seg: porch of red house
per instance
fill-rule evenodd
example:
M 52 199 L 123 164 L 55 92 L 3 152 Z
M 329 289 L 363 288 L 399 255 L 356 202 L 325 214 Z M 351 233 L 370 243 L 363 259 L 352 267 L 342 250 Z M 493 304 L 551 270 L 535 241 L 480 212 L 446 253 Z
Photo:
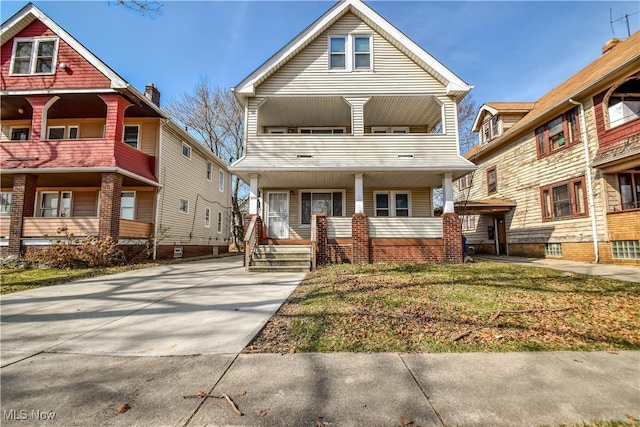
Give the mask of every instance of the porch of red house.
M 312 215 L 310 239 L 284 240 L 270 239 L 263 237 L 264 223 L 259 215 L 249 215 L 245 220 L 245 267 L 250 268 L 259 247 L 294 246 L 308 246 L 310 255 L 310 269 L 330 263 L 352 263 L 357 264 L 380 263 L 459 263 L 463 262 L 461 222 L 456 213 L 449 213 L 439 217 L 369 217 L 364 214 L 356 214 L 352 217 L 328 217 L 323 214 Z

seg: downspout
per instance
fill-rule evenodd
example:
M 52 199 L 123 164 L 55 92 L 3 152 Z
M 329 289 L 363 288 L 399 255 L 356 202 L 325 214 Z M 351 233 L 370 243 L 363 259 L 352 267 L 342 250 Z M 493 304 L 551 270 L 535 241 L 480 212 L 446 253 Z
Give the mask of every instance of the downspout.
M 153 254 L 153 260 L 157 260 L 158 228 L 159 230 L 160 197 L 160 194 L 163 190 L 163 186 L 156 188 L 155 218 L 154 225 Z M 161 171 L 162 153 L 163 133 L 164 127 L 167 122 L 168 121 L 164 119 L 160 119 L 159 128 L 159 133 L 157 153 L 156 170 L 156 174 L 159 183 L 162 183 Z
M 584 151 L 586 172 L 587 190 L 591 220 L 592 234 L 593 238 L 595 258 L 594 262 L 599 263 L 599 253 L 597 231 L 597 226 L 594 199 L 591 173 L 590 156 L 588 142 L 588 137 L 585 119 L 583 103 L 570 99 L 567 101 L 572 104 L 580 107 L 580 112 L 581 128 Z

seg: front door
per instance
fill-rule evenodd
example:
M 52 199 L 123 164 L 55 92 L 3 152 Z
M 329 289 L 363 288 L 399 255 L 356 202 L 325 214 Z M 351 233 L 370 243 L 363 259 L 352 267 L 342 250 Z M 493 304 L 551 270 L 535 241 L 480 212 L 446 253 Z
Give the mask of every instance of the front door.
M 499 255 L 507 255 L 507 249 L 506 228 L 504 215 L 495 219 L 496 225 L 497 234 L 496 238 L 496 253 Z
M 289 205 L 289 192 L 270 192 L 268 195 L 268 209 L 267 232 L 269 238 L 286 239 L 289 237 L 289 217 L 288 213 Z

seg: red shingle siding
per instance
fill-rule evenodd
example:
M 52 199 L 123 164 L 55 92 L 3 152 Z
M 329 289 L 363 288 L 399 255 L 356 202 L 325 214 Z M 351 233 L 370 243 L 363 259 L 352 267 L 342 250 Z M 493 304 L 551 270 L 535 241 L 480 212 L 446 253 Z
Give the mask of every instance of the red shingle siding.
M 99 88 L 110 87 L 110 80 L 69 45 L 60 38 L 58 46 L 58 55 L 56 65 L 65 62 L 69 67 L 64 70 L 57 68 L 55 74 L 51 75 L 23 76 L 9 76 L 13 43 L 13 38 L 3 44 L 0 52 L 1 62 L 1 74 L 2 78 L 1 85 L 2 90 L 40 89 L 47 88 Z M 16 37 L 28 37 L 55 36 L 55 34 L 39 20 L 35 20 L 19 33 Z
M 5 142 L 0 145 L 0 168 L 5 169 L 34 168 L 59 168 L 82 167 L 115 167 L 114 141 L 96 140 L 85 141 L 81 140 L 57 140 L 55 141 L 27 142 Z M 34 159 L 32 160 L 10 160 L 17 159 Z

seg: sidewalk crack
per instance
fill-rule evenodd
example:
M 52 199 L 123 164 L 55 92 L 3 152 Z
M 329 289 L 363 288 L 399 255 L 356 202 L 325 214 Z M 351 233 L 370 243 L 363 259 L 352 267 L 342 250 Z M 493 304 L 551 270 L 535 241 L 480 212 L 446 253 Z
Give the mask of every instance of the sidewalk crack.
M 446 426 L 441 416 L 438 411 L 434 407 L 425 391 L 420 384 L 412 371 L 406 363 L 404 359 L 399 352 L 398 355 L 417 386 L 420 390 L 425 398 L 429 406 L 433 411 L 437 417 L 443 427 Z

